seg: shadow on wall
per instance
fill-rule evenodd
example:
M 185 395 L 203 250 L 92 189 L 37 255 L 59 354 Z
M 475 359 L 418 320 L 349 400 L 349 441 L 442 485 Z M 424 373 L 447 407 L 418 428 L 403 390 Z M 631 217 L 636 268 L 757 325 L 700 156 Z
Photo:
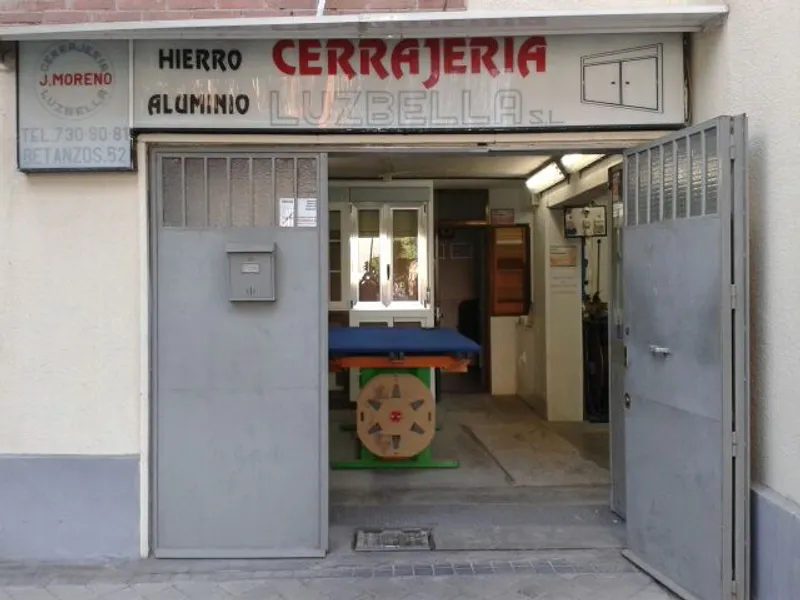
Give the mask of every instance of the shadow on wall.
M 765 412 L 758 406 L 758 400 L 765 397 L 768 391 L 763 389 L 759 374 L 767 367 L 763 363 L 768 354 L 763 342 L 762 332 L 767 328 L 764 320 L 765 312 L 756 309 L 764 305 L 762 292 L 766 287 L 763 280 L 766 271 L 765 240 L 767 238 L 762 217 L 765 206 L 761 200 L 767 196 L 766 186 L 767 182 L 766 170 L 768 147 L 762 138 L 749 138 L 748 143 L 749 154 L 748 158 L 750 217 L 750 238 L 749 242 L 750 260 L 750 351 L 751 403 L 750 407 L 751 427 L 751 462 L 753 466 L 753 480 L 762 480 L 763 458 L 766 451 L 764 439 L 767 434 L 764 416 Z

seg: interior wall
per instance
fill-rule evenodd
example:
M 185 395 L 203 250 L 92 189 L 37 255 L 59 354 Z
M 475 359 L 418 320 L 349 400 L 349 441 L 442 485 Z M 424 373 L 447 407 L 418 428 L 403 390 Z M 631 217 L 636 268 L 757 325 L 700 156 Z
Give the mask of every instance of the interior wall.
M 485 270 L 485 264 L 479 264 L 480 258 L 477 253 L 481 231 L 477 230 L 458 229 L 453 232 L 453 237 L 446 240 L 441 240 L 437 251 L 436 298 L 442 312 L 441 321 L 442 326 L 457 329 L 459 305 L 462 301 L 475 297 L 479 290 L 479 269 Z M 434 192 L 434 207 L 435 229 L 441 221 L 453 220 L 458 221 L 480 221 L 485 218 L 488 201 L 488 191 L 483 189 L 441 189 Z M 455 258 L 450 250 L 454 244 L 460 244 L 471 249 L 471 257 Z M 441 257 L 440 252 L 444 247 L 445 255 Z
M 585 245 L 585 257 L 587 261 L 587 266 L 585 276 L 588 281 L 587 293 L 592 294 L 599 292 L 600 301 L 608 302 L 610 286 L 610 258 L 610 237 L 602 237 L 587 239 Z M 610 194 L 605 194 L 595 201 L 596 206 L 606 206 L 607 224 L 611 221 Z
M 491 317 L 490 323 L 491 349 L 491 369 L 492 395 L 528 394 L 530 388 L 528 371 L 533 357 L 532 331 L 526 325 L 526 318 L 514 317 Z M 526 224 L 531 228 L 533 224 L 533 211 L 530 194 L 522 181 L 501 184 L 489 190 L 489 209 L 514 208 L 515 224 Z M 518 377 L 521 371 L 526 374 L 523 378 Z
M 534 262 L 534 302 L 531 326 L 531 341 L 534 369 L 532 400 L 534 404 L 551 421 L 582 421 L 584 417 L 583 402 L 583 337 L 580 239 L 565 239 L 562 208 L 567 203 L 602 203 L 609 207 L 610 198 L 607 192 L 607 168 L 619 162 L 619 158 L 611 157 L 543 194 L 535 211 Z M 603 238 L 600 247 L 600 279 L 601 299 L 606 300 L 610 282 L 610 247 L 607 238 Z M 590 282 L 596 282 L 597 259 L 597 241 L 587 240 L 586 256 L 589 260 L 588 278 Z M 607 214 L 610 219 L 610 206 Z
M 789 23 L 800 23 L 800 4 L 788 1 L 758 2 L 751 0 L 727 0 L 731 10 L 725 25 L 717 30 L 692 36 L 693 118 L 695 123 L 722 114 L 748 113 L 748 142 L 751 251 L 751 344 L 753 477 L 796 503 L 800 503 L 800 446 L 797 442 L 797 425 L 800 421 L 800 403 L 797 399 L 796 341 L 800 336 L 800 314 L 796 307 L 800 286 L 800 274 L 797 269 L 797 242 L 800 223 L 796 217 L 796 192 L 800 187 L 800 172 L 796 165 L 797 125 L 800 121 L 800 84 L 793 61 L 779 59 L 800 53 L 800 39 Z
M 538 314 L 534 318 L 544 318 L 547 322 L 545 337 L 547 396 L 547 418 L 552 421 L 583 421 L 582 303 L 581 296 L 580 247 L 578 240 L 564 238 L 562 211 L 549 209 L 543 201 L 536 216 L 542 219 L 545 236 L 546 254 L 541 258 L 546 276 L 545 281 L 546 306 L 544 315 Z
M 547 332 L 549 327 L 547 318 L 548 302 L 547 284 L 548 274 L 546 262 L 548 254 L 548 222 L 546 210 L 539 206 L 534 208 L 534 220 L 532 236 L 532 311 L 527 323 L 527 330 L 523 330 L 520 352 L 520 374 L 519 381 L 520 395 L 533 406 L 537 413 L 543 418 L 548 419 L 547 354 Z

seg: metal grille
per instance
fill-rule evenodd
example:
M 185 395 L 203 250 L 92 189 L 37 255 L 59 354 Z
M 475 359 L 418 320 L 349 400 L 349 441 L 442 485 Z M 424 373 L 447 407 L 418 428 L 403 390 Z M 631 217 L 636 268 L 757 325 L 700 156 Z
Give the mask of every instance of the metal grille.
M 357 529 L 355 539 L 354 550 L 363 552 L 376 551 L 394 551 L 433 550 L 433 542 L 431 531 L 426 529 L 408 529 L 404 530 L 394 529 L 379 530 Z
M 625 161 L 625 192 L 626 222 L 628 226 L 648 224 L 666 220 L 688 218 L 716 214 L 718 210 L 718 192 L 720 171 L 717 127 L 713 126 L 699 131 L 695 130 L 685 136 L 678 137 L 657 145 L 628 154 Z
M 318 198 L 319 165 L 316 157 L 284 157 L 266 154 L 231 154 L 160 155 L 158 159 L 159 163 L 161 202 L 161 223 L 163 227 L 200 229 L 213 228 L 270 227 L 277 223 L 277 208 L 280 198 Z

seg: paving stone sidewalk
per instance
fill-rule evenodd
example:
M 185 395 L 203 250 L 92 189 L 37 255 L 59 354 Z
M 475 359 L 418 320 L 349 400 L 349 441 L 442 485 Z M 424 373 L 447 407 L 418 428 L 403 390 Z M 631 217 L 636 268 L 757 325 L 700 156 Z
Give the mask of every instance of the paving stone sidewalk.
M 591 552 L 547 556 L 504 556 L 488 559 L 452 556 L 431 560 L 402 560 L 383 556 L 349 557 L 332 564 L 328 561 L 149 561 L 79 566 L 0 563 L 0 600 L 382 600 L 454 600 L 458 599 L 503 600 L 669 600 L 673 597 L 615 553 Z

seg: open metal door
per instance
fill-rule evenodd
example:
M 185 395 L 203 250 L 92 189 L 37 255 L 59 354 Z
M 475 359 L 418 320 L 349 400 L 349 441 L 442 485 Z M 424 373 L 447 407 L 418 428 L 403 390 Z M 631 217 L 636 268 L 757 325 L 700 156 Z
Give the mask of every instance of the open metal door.
M 627 353 L 625 376 L 626 516 L 628 544 L 625 556 L 685 600 L 746 600 L 749 596 L 749 479 L 748 424 L 749 404 L 748 341 L 748 234 L 746 188 L 746 118 L 724 116 L 687 129 L 624 154 L 624 199 L 625 221 L 622 257 L 625 301 L 624 334 Z

